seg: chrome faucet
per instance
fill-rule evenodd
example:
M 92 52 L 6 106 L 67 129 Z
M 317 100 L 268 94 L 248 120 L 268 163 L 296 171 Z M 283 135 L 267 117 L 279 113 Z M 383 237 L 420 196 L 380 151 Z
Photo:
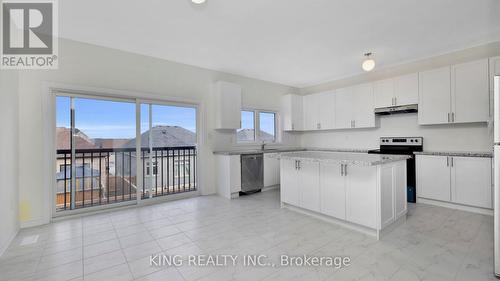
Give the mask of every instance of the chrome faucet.
M 262 151 L 265 150 L 265 145 L 267 144 L 263 141 L 262 140 L 261 149 Z

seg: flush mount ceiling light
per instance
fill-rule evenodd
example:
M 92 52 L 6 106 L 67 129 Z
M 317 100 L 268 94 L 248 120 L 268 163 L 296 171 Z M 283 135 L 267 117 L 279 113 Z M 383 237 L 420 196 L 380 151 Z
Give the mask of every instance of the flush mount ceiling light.
M 364 54 L 365 58 L 363 62 L 362 63 L 362 68 L 363 70 L 368 72 L 373 70 L 375 66 L 375 62 L 373 58 L 373 54 L 370 52 Z
M 206 0 L 190 0 L 193 2 L 191 3 L 198 4 L 202 4 L 206 2 Z

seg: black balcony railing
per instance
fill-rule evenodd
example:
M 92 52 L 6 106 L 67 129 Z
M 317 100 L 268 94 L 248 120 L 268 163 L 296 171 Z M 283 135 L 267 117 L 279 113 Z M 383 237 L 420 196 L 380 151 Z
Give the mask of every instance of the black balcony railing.
M 56 206 L 57 210 L 75 209 L 134 200 L 137 198 L 138 191 L 137 170 L 137 157 L 135 148 L 98 149 L 75 149 L 74 167 L 71 162 L 71 149 L 57 150 L 57 193 Z M 196 161 L 197 151 L 195 146 L 184 146 L 182 147 L 158 147 L 151 150 L 147 148 L 141 148 L 139 169 L 142 169 L 142 187 L 138 194 L 144 199 L 196 190 Z M 71 173 L 75 173 L 74 178 Z

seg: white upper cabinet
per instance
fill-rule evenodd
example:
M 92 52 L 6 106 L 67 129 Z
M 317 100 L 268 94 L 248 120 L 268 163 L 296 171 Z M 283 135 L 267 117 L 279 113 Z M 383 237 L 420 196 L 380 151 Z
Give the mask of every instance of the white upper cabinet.
M 418 100 L 419 80 L 418 73 L 414 73 L 410 74 L 397 77 L 394 80 L 395 105 L 399 106 L 402 105 L 406 105 L 417 104 Z
M 319 129 L 323 129 L 326 130 L 335 128 L 335 91 L 329 91 L 318 94 L 319 96 L 318 101 L 319 99 Z
M 451 100 L 451 74 L 450 67 L 445 67 L 443 68 L 435 69 L 419 73 L 419 103 L 418 120 L 421 125 L 449 123 L 450 119 L 451 109 L 450 98 Z
M 241 87 L 236 84 L 223 81 L 217 81 L 214 86 L 215 114 L 215 129 L 239 129 L 241 126 Z
M 335 106 L 335 96 L 333 91 L 325 92 L 304 96 L 304 130 L 323 130 L 334 129 L 335 121 L 334 122 L 335 116 L 334 110 Z
M 493 77 L 496 76 L 500 76 L 500 57 L 493 57 L 489 59 L 490 78 L 489 76 L 490 84 L 489 89 L 492 94 L 494 90 L 494 81 Z
M 489 120 L 490 104 L 488 64 L 488 60 L 484 59 L 432 70 L 419 73 L 419 124 L 423 125 L 453 123 L 487 122 Z
M 318 127 L 320 115 L 319 114 L 319 96 L 316 94 L 310 94 L 312 95 L 307 95 L 303 97 L 304 111 L 304 130 L 315 130 L 319 129 Z
M 348 128 L 352 128 L 353 112 L 353 107 L 354 102 L 353 95 L 353 87 L 349 88 L 337 89 L 335 97 L 336 101 L 335 110 L 335 128 L 340 129 Z
M 364 128 L 375 127 L 374 101 L 373 86 L 372 82 L 351 87 L 336 90 L 335 99 L 335 128 L 339 129 L 352 128 Z
M 352 111 L 353 117 L 353 128 L 366 128 L 375 127 L 374 100 L 373 85 L 372 83 L 368 83 L 355 86 L 352 91 L 353 97 L 352 101 L 353 103 L 349 105 L 349 109 Z
M 387 107 L 394 106 L 395 88 L 394 79 L 385 79 L 387 80 L 383 80 L 374 82 L 375 109 L 376 108 L 382 108 Z
M 417 104 L 418 102 L 418 74 L 416 73 L 406 75 L 384 80 L 374 82 L 375 108 L 382 108 L 387 107 L 404 105 Z
M 283 120 L 283 127 L 284 131 L 300 131 L 304 129 L 303 124 L 304 115 L 303 114 L 303 96 L 293 94 L 289 94 L 282 97 L 281 112 L 281 116 Z
M 485 122 L 489 121 L 489 113 L 490 103 L 489 98 L 488 59 L 480 60 L 452 66 L 451 71 L 451 83 L 452 87 L 451 104 L 451 122 L 456 123 Z

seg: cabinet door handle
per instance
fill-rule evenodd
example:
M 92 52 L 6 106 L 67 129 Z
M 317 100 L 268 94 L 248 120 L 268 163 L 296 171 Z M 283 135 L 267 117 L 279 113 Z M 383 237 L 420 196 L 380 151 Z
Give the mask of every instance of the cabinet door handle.
M 301 162 L 302 161 L 298 160 L 298 170 L 302 169 L 301 168 Z
M 447 116 L 448 120 L 448 123 L 450 123 L 450 114 L 449 112 Z
M 449 157 L 447 155 L 447 166 L 449 166 Z
M 451 157 L 451 167 L 454 167 L 454 157 Z
M 347 164 L 344 164 L 344 176 L 347 176 L 347 166 L 348 168 Z
M 451 122 L 454 122 L 455 120 L 455 115 L 453 111 L 451 114 Z
M 296 161 L 295 159 L 295 168 L 297 171 L 298 167 L 297 169 L 298 165 L 297 163 L 298 163 L 297 159 Z
M 397 103 L 397 97 L 394 97 L 394 104 L 396 107 Z

